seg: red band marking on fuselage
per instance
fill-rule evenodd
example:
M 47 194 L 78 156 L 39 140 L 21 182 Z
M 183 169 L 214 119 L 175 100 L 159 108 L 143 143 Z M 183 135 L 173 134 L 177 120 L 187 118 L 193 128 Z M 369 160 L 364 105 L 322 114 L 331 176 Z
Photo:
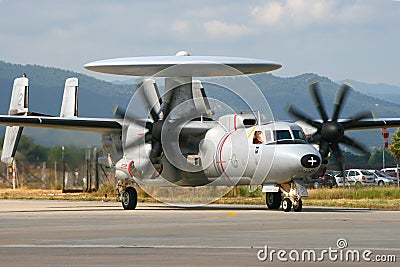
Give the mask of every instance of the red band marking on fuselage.
M 129 173 L 131 177 L 133 177 L 132 168 L 133 163 L 134 165 L 134 161 L 133 160 L 129 162 L 128 166 L 127 170 L 128 168 L 128 173 Z
M 220 164 L 223 174 L 225 175 L 232 185 L 234 185 L 234 184 L 226 172 L 224 166 L 223 168 L 223 163 L 225 163 L 228 161 L 222 160 L 222 150 L 225 143 L 228 138 L 231 134 L 237 130 L 237 126 L 236 121 L 237 114 L 235 114 L 234 119 L 234 131 L 233 131 L 226 135 L 221 144 L 219 151 L 219 162 L 218 160 L 217 164 Z

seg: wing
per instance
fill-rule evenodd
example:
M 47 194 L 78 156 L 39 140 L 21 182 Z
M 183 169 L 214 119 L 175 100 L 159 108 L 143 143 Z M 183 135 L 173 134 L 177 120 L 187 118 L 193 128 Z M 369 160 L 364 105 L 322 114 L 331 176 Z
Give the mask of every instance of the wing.
M 102 134 L 104 133 L 121 131 L 123 122 L 121 119 L 95 118 L 91 118 L 75 117 L 71 118 L 59 117 L 33 116 L 18 116 L 0 115 L 0 125 L 13 126 L 33 127 L 40 128 L 50 128 L 67 130 L 71 130 L 84 131 L 98 133 Z
M 344 127 L 349 126 L 349 130 L 365 130 L 369 129 L 388 128 L 395 128 L 400 127 L 400 118 L 377 118 L 375 119 L 366 119 L 354 122 L 350 120 L 351 121 L 344 121 L 340 123 L 342 123 Z

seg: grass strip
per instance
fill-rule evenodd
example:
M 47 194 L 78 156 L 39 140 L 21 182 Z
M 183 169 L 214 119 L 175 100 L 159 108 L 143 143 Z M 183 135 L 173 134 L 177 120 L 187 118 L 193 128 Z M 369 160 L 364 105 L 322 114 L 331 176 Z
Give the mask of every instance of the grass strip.
M 314 206 L 354 208 L 372 208 L 377 209 L 400 210 L 400 189 L 396 187 L 367 187 L 357 189 L 353 188 L 313 189 L 308 189 L 309 197 L 303 199 L 303 206 Z M 103 186 L 99 191 L 90 193 L 62 193 L 61 190 L 53 190 L 33 189 L 19 188 L 15 190 L 7 188 L 0 188 L 0 199 L 24 199 L 47 200 L 63 200 L 86 201 L 117 201 L 116 192 L 113 186 Z M 250 195 L 245 192 L 245 189 L 241 189 L 236 197 L 229 193 L 220 199 L 214 202 L 220 204 L 236 204 L 261 205 L 265 205 L 265 194 Z M 158 201 L 148 196 L 145 192 L 138 190 L 138 200 L 141 202 L 156 202 Z

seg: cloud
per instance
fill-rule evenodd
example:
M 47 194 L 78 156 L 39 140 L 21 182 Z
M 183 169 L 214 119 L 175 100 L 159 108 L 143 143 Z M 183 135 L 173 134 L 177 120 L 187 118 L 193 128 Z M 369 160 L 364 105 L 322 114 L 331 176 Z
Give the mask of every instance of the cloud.
M 269 1 L 265 4 L 252 7 L 250 12 L 254 23 L 257 24 L 277 27 L 278 29 L 303 28 L 316 24 L 320 25 L 341 24 L 363 22 L 372 12 L 365 6 L 363 2 L 357 1 L 339 1 L 327 0 L 323 1 L 315 0 L 287 0 L 285 1 Z
M 176 21 L 172 23 L 171 28 L 172 31 L 179 34 L 184 34 L 188 32 L 190 28 L 189 22 L 187 21 L 179 20 L 181 21 Z
M 254 32 L 252 29 L 244 25 L 236 24 L 231 24 L 223 22 L 219 20 L 211 20 L 213 21 L 208 21 L 204 23 L 204 28 L 207 33 L 208 34 L 212 36 L 230 37 L 234 37 L 237 38 L 247 36 L 253 34 Z
M 273 25 L 280 22 L 282 18 L 283 7 L 281 3 L 275 2 L 269 2 L 264 6 L 257 6 L 253 8 L 251 12 L 254 17 L 255 17 L 255 21 L 260 24 Z
M 398 13 L 399 2 L 390 1 L 356 0 L 254 0 L 244 1 L 214 0 L 195 1 L 173 0 L 134 1 L 124 0 L 113 1 L 99 0 L 94 4 L 90 1 L 73 0 L 69 1 L 40 0 L 36 1 L 20 1 L 0 0 L 0 24 L 5 26 L 0 29 L 0 59 L 16 63 L 27 63 L 58 67 L 80 71 L 85 71 L 82 65 L 93 60 L 118 57 L 156 55 L 171 55 L 182 49 L 188 50 L 194 55 L 223 55 L 262 58 L 279 62 L 286 66 L 278 72 L 287 75 L 297 74 L 310 70 L 323 73 L 327 76 L 340 79 L 350 77 L 372 82 L 373 76 L 390 77 L 387 81 L 396 84 L 400 83 L 396 69 L 399 59 L 398 46 L 399 40 L 398 27 L 400 20 Z M 367 71 L 373 67 L 365 62 L 380 62 L 374 66 L 380 66 L 379 70 Z M 356 71 L 363 74 L 365 78 L 353 76 Z M 349 61 L 342 65 L 343 59 L 351 59 L 351 65 Z
M 185 16 L 193 18 L 211 18 L 217 16 L 223 12 L 223 9 L 219 8 L 214 6 L 213 8 L 209 7 L 197 7 L 197 5 L 195 9 L 190 9 L 184 12 L 183 12 Z

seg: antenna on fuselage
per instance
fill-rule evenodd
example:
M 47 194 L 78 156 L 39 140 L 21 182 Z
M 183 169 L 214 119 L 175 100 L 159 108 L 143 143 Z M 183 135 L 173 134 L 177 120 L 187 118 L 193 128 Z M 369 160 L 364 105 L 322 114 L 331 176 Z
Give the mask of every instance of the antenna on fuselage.
M 257 111 L 257 122 L 258 126 L 261 126 L 261 118 L 260 113 L 261 112 Z

